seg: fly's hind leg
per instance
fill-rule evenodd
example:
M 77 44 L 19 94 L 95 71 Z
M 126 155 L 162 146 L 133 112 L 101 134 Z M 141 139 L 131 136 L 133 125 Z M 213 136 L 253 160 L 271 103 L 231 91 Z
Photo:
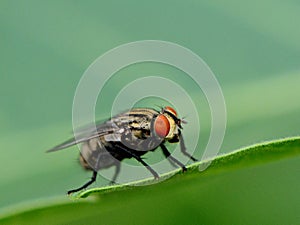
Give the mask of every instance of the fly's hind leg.
M 67 192 L 68 195 L 72 193 L 77 192 L 84 189 L 96 181 L 97 175 L 97 171 L 93 171 L 93 174 L 90 180 L 86 183 L 80 187 L 76 189 L 70 190 Z

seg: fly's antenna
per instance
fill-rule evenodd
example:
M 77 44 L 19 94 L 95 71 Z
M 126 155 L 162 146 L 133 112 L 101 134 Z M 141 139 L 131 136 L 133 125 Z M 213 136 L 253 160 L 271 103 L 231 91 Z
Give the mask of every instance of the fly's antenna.
M 188 123 L 186 119 L 187 116 L 185 116 L 181 118 L 181 123 L 186 124 Z

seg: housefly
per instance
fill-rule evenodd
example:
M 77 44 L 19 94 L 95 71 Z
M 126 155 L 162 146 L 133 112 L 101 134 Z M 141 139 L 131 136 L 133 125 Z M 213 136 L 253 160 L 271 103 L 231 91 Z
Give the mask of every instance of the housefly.
M 185 165 L 172 156 L 165 145 L 166 142 L 173 143 L 180 143 L 181 152 L 192 160 L 197 161 L 194 157 L 187 152 L 181 132 L 184 121 L 177 116 L 177 112 L 170 106 L 166 106 L 159 111 L 149 108 L 135 108 L 115 116 L 103 123 L 97 125 L 93 128 L 89 128 L 83 129 L 77 133 L 76 138 L 71 139 L 47 151 L 48 152 L 56 151 L 81 143 L 80 160 L 82 167 L 93 172 L 91 179 L 80 187 L 67 192 L 70 194 L 84 189 L 96 181 L 97 173 L 100 169 L 107 168 L 115 166 L 116 171 L 110 183 L 115 183 L 117 177 L 120 171 L 120 162 L 126 158 L 134 158 L 146 168 L 155 178 L 159 178 L 158 173 L 140 157 L 150 151 L 154 151 L 160 147 L 164 156 L 169 160 L 172 165 L 181 167 L 183 171 L 187 171 Z

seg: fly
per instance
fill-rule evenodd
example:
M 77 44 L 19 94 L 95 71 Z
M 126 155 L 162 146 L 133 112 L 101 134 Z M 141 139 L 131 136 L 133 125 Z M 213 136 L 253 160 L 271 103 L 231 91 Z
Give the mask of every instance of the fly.
M 159 177 L 158 173 L 142 159 L 143 155 L 150 151 L 154 151 L 160 147 L 164 156 L 169 160 L 172 165 L 181 167 L 183 171 L 187 171 L 185 165 L 173 157 L 165 145 L 166 142 L 173 143 L 180 143 L 181 152 L 192 160 L 197 161 L 194 157 L 187 152 L 181 131 L 183 120 L 178 118 L 177 113 L 172 107 L 166 106 L 159 111 L 148 108 L 135 108 L 127 112 L 119 114 L 115 116 L 103 123 L 96 125 L 95 128 L 79 131 L 76 137 L 65 142 L 47 151 L 48 152 L 56 151 L 81 143 L 81 149 L 79 158 L 82 167 L 93 172 L 91 179 L 81 187 L 67 191 L 70 194 L 84 189 L 96 181 L 98 170 L 115 166 L 115 172 L 110 183 L 115 183 L 120 170 L 122 160 L 126 158 L 134 158 L 144 166 L 157 180 Z

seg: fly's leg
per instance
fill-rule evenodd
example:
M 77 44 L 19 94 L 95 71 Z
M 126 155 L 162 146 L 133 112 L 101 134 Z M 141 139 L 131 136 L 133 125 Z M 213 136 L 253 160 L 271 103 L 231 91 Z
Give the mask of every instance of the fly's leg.
M 110 183 L 110 185 L 116 184 L 115 183 L 116 179 L 118 176 L 120 172 L 120 168 L 121 166 L 120 161 L 116 160 L 115 166 L 116 168 L 115 173 Z
M 175 163 L 174 160 L 172 160 L 169 156 L 171 155 L 167 156 L 169 155 L 164 153 L 166 152 L 163 151 L 164 156 L 166 157 L 171 165 L 176 168 L 176 167 L 179 165 Z M 162 148 L 161 147 L 161 149 L 162 149 Z M 172 156 L 172 158 L 173 158 L 173 157 Z
M 158 179 L 159 177 L 158 173 L 143 160 L 140 156 L 134 155 L 133 156 L 134 158 L 141 163 L 151 172 L 155 179 Z
M 77 192 L 83 189 L 84 189 L 96 181 L 97 175 L 97 171 L 93 171 L 93 174 L 90 180 L 91 181 L 89 181 L 82 186 L 76 189 L 71 190 L 67 192 L 68 195 L 72 193 Z
M 171 162 L 174 162 L 181 167 L 183 172 L 185 172 L 187 170 L 184 164 L 180 162 L 180 161 L 173 157 L 164 144 L 161 144 L 160 146 L 165 157 Z M 170 163 L 172 164 L 174 163 Z
M 124 147 L 123 147 L 119 145 L 115 145 L 119 148 L 123 150 L 130 156 L 134 158 L 144 166 L 151 172 L 155 179 L 158 179 L 159 177 L 158 173 L 149 165 L 139 156 L 135 154 L 129 150 Z
M 181 152 L 186 156 L 188 157 L 195 162 L 197 161 L 199 161 L 195 158 L 190 154 L 186 151 L 186 149 L 183 137 L 180 131 L 179 132 L 179 139 Z

